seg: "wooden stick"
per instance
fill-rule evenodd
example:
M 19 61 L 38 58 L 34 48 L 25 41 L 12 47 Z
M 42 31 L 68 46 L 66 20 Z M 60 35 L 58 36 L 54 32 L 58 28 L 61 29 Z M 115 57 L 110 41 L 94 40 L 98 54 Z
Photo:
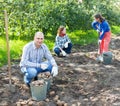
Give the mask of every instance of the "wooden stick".
M 8 64 L 9 78 L 9 85 L 11 86 L 11 68 L 10 55 L 9 43 L 8 30 L 8 22 L 7 11 L 5 9 L 4 13 L 5 17 L 5 28 L 6 34 L 7 48 L 7 54 L 8 60 Z M 12 87 L 10 87 L 10 88 L 11 88 Z

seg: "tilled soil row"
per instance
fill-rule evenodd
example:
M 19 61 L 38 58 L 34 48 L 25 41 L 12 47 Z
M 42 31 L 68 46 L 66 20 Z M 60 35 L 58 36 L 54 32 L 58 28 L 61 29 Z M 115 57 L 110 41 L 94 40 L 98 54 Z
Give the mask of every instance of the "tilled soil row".
M 85 46 L 74 45 L 73 48 L 72 53 L 68 56 L 70 57 L 60 57 L 54 56 L 57 63 L 59 67 L 59 72 L 58 76 L 54 77 L 52 80 L 50 88 L 48 92 L 47 91 L 47 96 L 45 100 L 41 101 L 36 101 L 32 99 L 31 92 L 29 88 L 24 84 L 23 80 L 23 76 L 20 71 L 20 69 L 18 63 L 12 65 L 12 83 L 13 87 L 11 92 L 10 93 L 9 84 L 9 76 L 7 68 L 7 66 L 0 67 L 0 106 L 120 106 L 120 67 L 120 48 L 119 50 L 120 44 L 120 37 L 116 37 L 118 38 L 113 38 L 110 46 L 110 50 L 112 51 L 114 56 L 113 57 L 112 63 L 109 65 L 105 65 L 102 63 L 98 63 L 96 60 L 97 46 L 93 45 L 89 45 Z

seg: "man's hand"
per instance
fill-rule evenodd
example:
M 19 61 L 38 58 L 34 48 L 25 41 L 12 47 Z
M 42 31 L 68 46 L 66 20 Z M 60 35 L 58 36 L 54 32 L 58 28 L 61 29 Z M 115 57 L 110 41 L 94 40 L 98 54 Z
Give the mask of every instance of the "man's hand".
M 26 67 L 22 67 L 21 70 L 23 74 L 27 73 Z
M 41 63 L 40 66 L 40 68 L 44 70 L 48 68 L 48 65 L 44 63 Z
M 57 75 L 58 73 L 58 67 L 57 66 L 53 66 L 51 73 L 53 77 Z
M 64 45 L 65 48 L 68 48 L 68 43 L 70 42 L 66 42 Z

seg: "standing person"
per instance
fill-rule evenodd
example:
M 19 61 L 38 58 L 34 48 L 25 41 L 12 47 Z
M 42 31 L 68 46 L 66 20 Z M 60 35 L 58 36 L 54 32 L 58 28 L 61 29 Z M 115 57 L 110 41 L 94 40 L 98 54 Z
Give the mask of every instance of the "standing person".
M 60 54 L 61 52 L 63 56 L 67 56 L 66 55 L 71 53 L 72 45 L 71 41 L 67 34 L 66 33 L 66 28 L 64 26 L 60 26 L 58 29 L 57 34 L 55 41 L 55 43 L 54 52 L 58 55 L 56 56 L 60 56 Z
M 103 55 L 103 53 L 108 51 L 109 45 L 111 38 L 111 34 L 110 27 L 108 23 L 105 19 L 106 18 L 102 18 L 104 17 L 100 14 L 96 14 L 94 17 L 95 19 L 93 23 L 92 21 L 92 26 L 99 34 L 99 41 L 98 39 L 99 49 L 98 54 L 101 55 L 97 58 L 101 61 L 103 61 L 102 53 Z
M 24 81 L 30 88 L 30 83 L 32 79 L 37 80 L 37 75 L 42 72 L 48 71 L 54 76 L 56 76 L 58 73 L 58 67 L 48 48 L 43 42 L 44 40 L 44 34 L 41 32 L 36 32 L 34 36 L 34 40 L 31 42 L 30 42 L 24 46 L 23 51 L 22 57 L 20 63 L 21 70 L 24 74 Z M 46 61 L 43 61 L 44 60 Z

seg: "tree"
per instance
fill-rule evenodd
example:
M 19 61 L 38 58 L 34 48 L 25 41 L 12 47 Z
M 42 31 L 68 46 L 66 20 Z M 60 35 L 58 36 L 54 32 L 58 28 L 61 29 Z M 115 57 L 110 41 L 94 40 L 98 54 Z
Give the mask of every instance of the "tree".
M 99 12 L 100 13 L 108 20 L 111 25 L 120 25 L 120 13 L 119 15 L 120 8 L 120 4 L 119 0 L 98 0 L 100 1 L 92 0 L 93 1 L 88 0 L 84 0 L 81 2 L 80 2 L 77 0 L 43 0 L 45 1 L 39 0 L 3 0 L 5 1 L 0 4 L 1 11 L 0 9 L 0 19 L 1 17 L 0 24 L 0 31 L 1 35 L 4 35 L 4 20 L 3 11 L 5 8 L 8 12 L 9 18 L 9 34 L 12 40 L 13 39 L 33 39 L 33 36 L 36 31 L 40 30 L 44 32 L 47 36 L 47 33 L 51 33 L 53 36 L 56 35 L 57 27 L 58 29 L 59 25 L 64 25 L 68 27 L 69 31 L 80 30 L 87 30 L 91 29 L 91 23 L 93 19 L 93 17 L 92 17 L 94 14 Z

